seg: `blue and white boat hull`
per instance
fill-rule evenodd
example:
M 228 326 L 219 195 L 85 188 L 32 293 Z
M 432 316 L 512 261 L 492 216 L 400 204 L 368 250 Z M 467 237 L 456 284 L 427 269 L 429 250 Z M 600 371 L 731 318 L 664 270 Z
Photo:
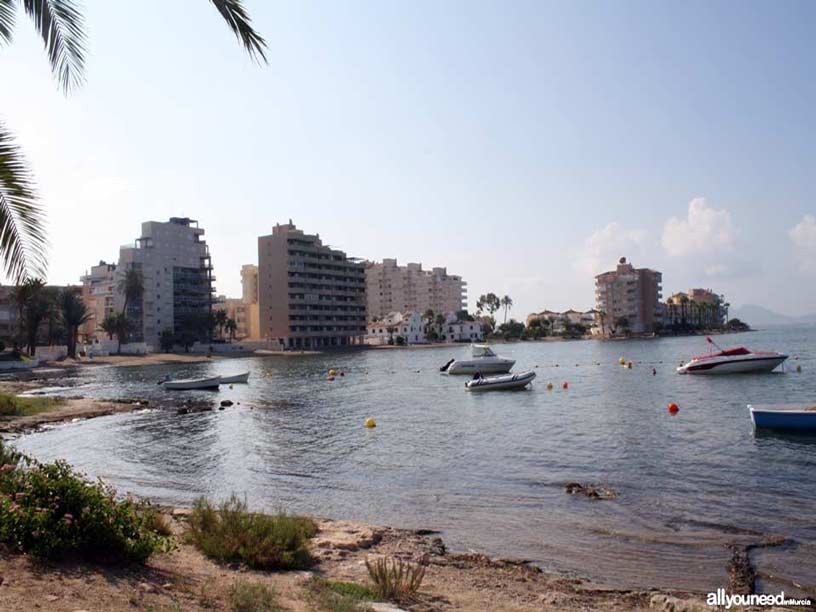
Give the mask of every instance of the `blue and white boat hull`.
M 777 404 L 773 405 L 748 405 L 754 429 L 762 429 L 781 430 L 791 432 L 809 432 L 816 433 L 816 404 Z

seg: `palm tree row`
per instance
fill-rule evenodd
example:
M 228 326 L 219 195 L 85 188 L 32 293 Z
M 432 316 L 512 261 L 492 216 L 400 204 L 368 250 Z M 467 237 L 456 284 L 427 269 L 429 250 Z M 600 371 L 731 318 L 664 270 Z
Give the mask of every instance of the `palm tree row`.
M 50 344 L 66 342 L 69 357 L 75 357 L 80 327 L 92 317 L 81 298 L 79 288 L 73 287 L 62 289 L 47 287 L 41 279 L 33 278 L 26 280 L 15 288 L 12 297 L 18 310 L 19 333 L 15 344 L 24 346 L 30 356 L 34 356 L 39 339 Z M 46 323 L 45 330 L 42 323 Z
M 676 299 L 668 298 L 666 302 L 666 325 L 674 329 L 681 328 L 713 328 L 721 326 L 723 314 L 727 320 L 727 314 L 730 304 L 724 302 L 716 303 L 698 302 L 691 300 L 685 295 L 681 295 Z
M 44 277 L 47 266 L 47 242 L 44 211 L 37 192 L 33 173 L 12 133 L 4 122 L 0 121 L 0 260 L 7 276 L 18 284 L 29 278 Z M 84 83 L 86 41 L 84 18 L 76 0 L 0 0 L 0 48 L 11 42 L 18 11 L 22 10 L 32 21 L 42 40 L 54 77 L 66 95 Z M 251 57 L 260 62 L 266 62 L 266 42 L 254 29 L 241 0 L 209 0 Z

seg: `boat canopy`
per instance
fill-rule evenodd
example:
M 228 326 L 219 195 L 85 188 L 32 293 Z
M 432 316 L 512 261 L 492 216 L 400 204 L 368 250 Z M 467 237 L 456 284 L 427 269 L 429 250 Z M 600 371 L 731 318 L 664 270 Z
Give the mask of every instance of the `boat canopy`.
M 727 349 L 716 353 L 712 353 L 707 355 L 695 357 L 694 360 L 711 359 L 709 358 L 722 357 L 736 356 L 747 355 L 752 354 L 752 351 L 744 347 L 736 347 L 734 348 Z
M 488 345 L 474 344 L 472 347 L 472 357 L 489 357 L 496 356 L 492 349 Z

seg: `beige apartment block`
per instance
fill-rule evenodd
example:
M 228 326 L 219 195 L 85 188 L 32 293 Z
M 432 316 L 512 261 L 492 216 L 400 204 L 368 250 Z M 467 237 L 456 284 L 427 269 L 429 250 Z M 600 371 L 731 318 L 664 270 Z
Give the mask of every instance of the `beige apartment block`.
M 646 268 L 636 269 L 622 257 L 615 271 L 606 272 L 596 276 L 596 288 L 597 332 L 606 335 L 624 332 L 639 333 L 651 333 L 655 331 L 657 324 L 662 323 L 663 310 L 661 305 L 662 273 Z
M 253 264 L 247 264 L 242 266 L 241 271 L 242 301 L 246 304 L 257 304 L 259 300 L 258 297 L 258 266 Z
M 373 320 L 387 316 L 390 312 L 415 312 L 424 313 L 429 309 L 438 314 L 455 313 L 466 308 L 466 282 L 459 276 L 448 274 L 446 268 L 436 267 L 429 271 L 423 270 L 420 263 L 409 263 L 404 266 L 397 266 L 397 259 L 384 259 L 381 263 L 367 262 L 365 275 L 366 279 L 367 311 L 369 319 Z
M 100 327 L 106 317 L 115 313 L 116 281 L 116 264 L 100 261 L 98 265 L 91 267 L 90 271 L 80 278 L 82 284 L 81 291 L 81 298 L 86 307 L 90 317 L 79 329 L 80 337 L 89 342 L 98 336 L 105 336 Z
M 366 295 L 365 266 L 360 260 L 347 257 L 344 252 L 323 244 L 319 236 L 306 234 L 290 222 L 275 226 L 271 235 L 258 237 L 258 295 L 261 338 L 276 342 L 286 349 L 305 349 L 362 344 L 366 333 Z

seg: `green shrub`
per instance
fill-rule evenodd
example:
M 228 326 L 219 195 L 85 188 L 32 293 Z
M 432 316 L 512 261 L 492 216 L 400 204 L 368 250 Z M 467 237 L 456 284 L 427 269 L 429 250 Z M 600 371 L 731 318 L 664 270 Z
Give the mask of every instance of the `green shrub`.
M 246 503 L 234 495 L 227 501 L 223 502 L 219 508 L 215 508 L 208 500 L 202 497 L 196 500 L 189 521 L 190 527 L 188 538 L 206 555 L 217 560 L 228 562 L 240 562 L 257 569 L 302 569 L 313 565 L 313 559 L 308 549 L 307 541 L 317 533 L 317 525 L 309 518 L 284 515 L 271 516 L 248 512 Z
M 370 562 L 367 558 L 365 562 L 370 578 L 374 584 L 374 593 L 381 598 L 398 602 L 411 601 L 420 587 L 425 573 L 425 566 L 410 563 L 397 559 L 382 557 Z
M 55 398 L 33 397 L 22 397 L 5 394 L 0 394 L 0 415 L 5 416 L 28 416 L 56 409 L 64 402 Z
M 40 557 L 55 558 L 70 554 L 76 554 L 84 558 L 103 561 L 129 561 L 144 562 L 152 554 L 169 546 L 169 541 L 148 528 L 145 517 L 150 510 L 147 504 L 129 499 L 117 500 L 113 489 L 98 481 L 93 483 L 75 472 L 64 462 L 42 464 L 0 444 L 0 534 L 0 541 L 14 549 Z
M 281 610 L 277 602 L 277 598 L 276 593 L 269 588 L 262 584 L 239 580 L 230 588 L 229 599 L 232 612 L 276 612 Z
M 313 576 L 309 584 L 310 598 L 317 609 L 327 612 L 358 612 L 369 609 L 365 604 L 375 599 L 374 593 L 367 587 L 354 583 L 328 580 L 318 576 Z

